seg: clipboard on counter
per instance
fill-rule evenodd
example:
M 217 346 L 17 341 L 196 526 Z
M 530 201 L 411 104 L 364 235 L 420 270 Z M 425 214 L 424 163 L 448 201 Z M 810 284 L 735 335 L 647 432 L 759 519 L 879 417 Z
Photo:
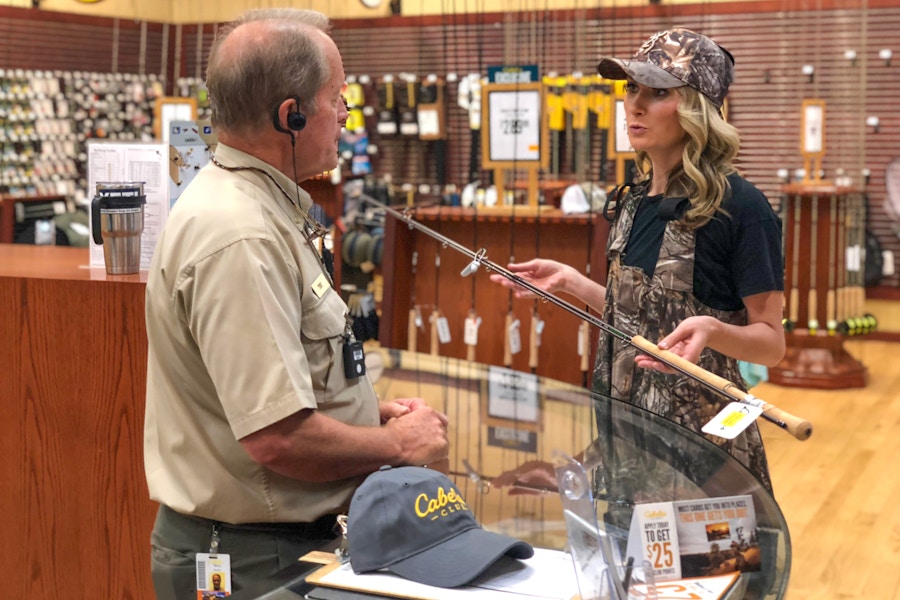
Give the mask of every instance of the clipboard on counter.
M 492 565 L 488 572 L 465 586 L 457 588 L 444 588 L 427 585 L 405 579 L 387 572 L 356 574 L 349 563 L 336 562 L 324 566 L 307 576 L 306 582 L 312 585 L 357 593 L 353 595 L 334 595 L 323 592 L 321 600 L 353 600 L 366 598 L 373 595 L 408 600 L 494 600 L 501 594 L 506 600 L 514 600 L 518 597 L 531 600 L 572 600 L 578 597 L 578 589 L 572 566 L 572 557 L 562 551 L 534 548 L 535 554 L 532 558 L 520 561 L 503 557 Z M 310 593 L 311 598 L 320 598 L 317 594 Z

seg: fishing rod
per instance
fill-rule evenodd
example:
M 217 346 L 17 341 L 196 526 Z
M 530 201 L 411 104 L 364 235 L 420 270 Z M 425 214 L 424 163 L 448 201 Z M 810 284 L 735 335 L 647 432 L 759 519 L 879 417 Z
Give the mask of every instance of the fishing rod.
M 541 289 L 514 273 L 488 259 L 484 247 L 476 252 L 414 220 L 408 210 L 401 212 L 372 198 L 364 197 L 363 201 L 379 207 L 398 220 L 440 242 L 443 246 L 451 248 L 473 259 L 461 272 L 461 276 L 466 277 L 476 272 L 480 266 L 497 273 L 560 308 L 582 319 L 627 344 L 635 347 L 681 373 L 688 376 L 716 392 L 742 403 L 757 407 L 763 411 L 761 416 L 802 441 L 812 436 L 812 425 L 809 421 L 795 416 L 740 389 L 733 383 L 708 371 L 668 350 L 662 350 L 641 335 L 632 336 L 615 328 L 599 318 L 552 294 Z

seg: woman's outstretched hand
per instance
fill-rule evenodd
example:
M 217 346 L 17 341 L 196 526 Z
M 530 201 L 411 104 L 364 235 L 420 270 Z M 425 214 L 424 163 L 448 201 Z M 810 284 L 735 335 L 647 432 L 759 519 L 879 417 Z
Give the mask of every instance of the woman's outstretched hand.
M 503 473 L 491 480 L 491 486 L 495 488 L 509 488 L 509 495 L 539 495 L 558 491 L 556 472 L 552 464 L 545 461 L 529 461 L 514 469 Z

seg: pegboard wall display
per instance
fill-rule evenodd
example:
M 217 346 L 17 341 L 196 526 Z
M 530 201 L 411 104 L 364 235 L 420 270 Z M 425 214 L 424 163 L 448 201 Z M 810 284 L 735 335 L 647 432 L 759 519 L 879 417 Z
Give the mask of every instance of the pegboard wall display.
M 83 204 L 86 199 L 86 142 L 91 139 L 152 140 L 153 99 L 162 94 L 162 86 L 155 74 L 145 75 L 56 71 L 36 71 L 21 69 L 0 70 L 0 147 L 2 151 L 3 166 L 0 170 L 0 194 L 12 196 L 33 196 L 66 195 Z
M 559 94 L 571 115 L 590 107 L 591 80 L 599 56 L 628 56 L 651 32 L 682 25 L 705 33 L 729 49 L 736 58 L 736 77 L 729 96 L 728 118 L 741 131 L 743 142 L 739 165 L 745 175 L 766 193 L 776 210 L 782 209 L 781 187 L 805 166 L 800 151 L 801 107 L 804 100 L 819 99 L 827 103 L 825 148 L 821 163 L 823 179 L 842 181 L 864 190 L 868 208 L 867 223 L 883 250 L 900 257 L 895 211 L 889 210 L 886 169 L 900 154 L 900 115 L 894 107 L 900 92 L 900 61 L 891 58 L 899 50 L 900 6 L 889 0 L 786 0 L 759 2 L 654 3 L 628 6 L 603 1 L 581 3 L 582 9 L 548 10 L 545 2 L 518 3 L 523 12 L 479 13 L 336 20 L 333 35 L 342 53 L 347 75 L 370 82 L 365 90 L 369 144 L 378 150 L 369 157 L 374 176 L 391 175 L 395 186 L 452 184 L 462 186 L 476 179 L 485 181 L 492 175 L 479 168 L 477 140 L 473 126 L 473 73 L 484 78 L 490 65 L 537 65 L 541 78 L 554 75 L 568 79 Z M 18 69 L 156 74 L 167 95 L 192 94 L 205 71 L 206 57 L 218 26 L 214 24 L 177 25 L 71 15 L 0 6 L 0 67 Z M 609 187 L 618 183 L 616 169 L 608 154 L 607 133 L 599 114 L 590 112 L 586 131 L 567 124 L 558 134 L 560 144 L 554 173 L 540 173 L 543 179 L 591 180 Z M 421 83 L 435 78 L 444 84 L 439 140 L 416 134 L 414 104 L 423 100 Z M 390 80 L 398 126 L 392 131 L 377 126 L 386 83 Z M 900 288 L 896 269 L 875 284 L 880 288 Z

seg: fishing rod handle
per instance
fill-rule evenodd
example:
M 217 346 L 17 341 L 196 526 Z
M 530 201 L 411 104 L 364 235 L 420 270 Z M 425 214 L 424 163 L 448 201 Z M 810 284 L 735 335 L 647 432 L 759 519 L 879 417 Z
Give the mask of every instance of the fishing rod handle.
M 631 339 L 631 344 L 646 353 L 670 365 L 719 390 L 737 401 L 759 407 L 768 418 L 799 440 L 804 441 L 812 435 L 813 428 L 811 423 L 804 419 L 797 417 L 742 390 L 733 383 L 722 377 L 710 372 L 670 351 L 661 349 L 655 344 L 643 337 L 635 335 Z

